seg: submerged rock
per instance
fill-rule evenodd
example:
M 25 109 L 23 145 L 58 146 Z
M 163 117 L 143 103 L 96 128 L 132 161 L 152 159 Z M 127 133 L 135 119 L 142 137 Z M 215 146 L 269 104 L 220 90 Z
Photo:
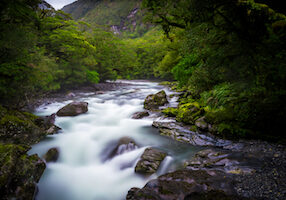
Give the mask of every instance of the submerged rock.
M 148 95 L 145 100 L 144 103 L 144 108 L 150 110 L 155 109 L 157 109 L 161 106 L 163 106 L 168 103 L 167 96 L 164 90 L 161 91 L 155 94 Z
M 158 169 L 161 163 L 165 158 L 167 154 L 157 149 L 151 148 L 147 148 L 142 155 L 136 165 L 135 170 L 136 173 L 147 175 L 150 175 L 156 172 Z
M 45 158 L 46 162 L 55 162 L 57 161 L 59 156 L 59 152 L 57 148 L 53 148 L 49 149 L 47 153 L 44 155 L 44 160 Z
M 108 144 L 107 148 L 104 149 L 103 153 L 102 160 L 105 161 L 109 159 L 111 159 L 118 155 L 119 155 L 132 151 L 138 148 L 138 146 L 134 140 L 132 138 L 128 137 L 121 137 L 117 142 L 115 141 L 109 144 Z
M 88 103 L 86 102 L 73 102 L 69 104 L 60 109 L 56 114 L 58 116 L 76 116 L 87 112 L 88 110 Z
M 145 111 L 141 112 L 137 112 L 132 115 L 132 119 L 141 119 L 145 117 L 149 116 L 149 112 Z
M 115 149 L 114 150 L 115 155 L 119 155 L 124 153 L 129 152 L 133 150 L 138 148 L 137 144 L 135 142 L 132 138 L 128 137 L 124 137 L 119 140 L 117 145 Z

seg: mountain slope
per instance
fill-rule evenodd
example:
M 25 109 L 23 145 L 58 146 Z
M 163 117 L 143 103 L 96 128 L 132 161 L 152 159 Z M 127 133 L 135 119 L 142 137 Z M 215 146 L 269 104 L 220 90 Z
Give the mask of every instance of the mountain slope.
M 65 12 L 70 14 L 76 20 L 81 20 L 89 23 L 93 25 L 100 25 L 104 26 L 108 29 L 110 29 L 116 34 L 126 34 L 132 37 L 142 36 L 148 29 L 149 25 L 144 24 L 142 21 L 142 17 L 143 13 L 140 9 L 141 4 L 141 0 L 135 0 L 131 1 L 127 0 L 94 0 L 96 1 L 88 0 L 79 0 L 61 9 Z

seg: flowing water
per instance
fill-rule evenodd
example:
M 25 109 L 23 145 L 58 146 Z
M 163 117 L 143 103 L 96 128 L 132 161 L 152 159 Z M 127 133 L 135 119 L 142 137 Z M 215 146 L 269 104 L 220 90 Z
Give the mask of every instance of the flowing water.
M 29 154 L 37 153 L 41 157 L 51 148 L 55 147 L 59 149 L 60 153 L 58 161 L 53 163 L 48 163 L 45 171 L 38 185 L 39 191 L 36 197 L 37 200 L 117 200 L 124 199 L 129 189 L 133 187 L 143 187 L 149 179 L 155 178 L 159 175 L 175 169 L 186 159 L 191 157 L 199 149 L 193 146 L 176 142 L 164 136 L 160 136 L 157 130 L 151 126 L 156 117 L 151 115 L 150 117 L 138 120 L 132 119 L 132 114 L 139 111 L 143 111 L 143 103 L 146 96 L 164 89 L 168 95 L 172 92 L 156 83 L 150 82 L 126 81 L 127 85 L 115 91 L 110 91 L 100 95 L 96 95 L 92 93 L 83 94 L 76 101 L 85 101 L 89 103 L 87 113 L 74 117 L 56 117 L 56 125 L 63 129 L 59 134 L 49 136 L 41 142 L 33 146 Z M 162 163 L 157 173 L 148 178 L 135 174 L 134 170 L 136 163 L 144 151 L 148 147 L 156 147 L 168 153 L 168 155 Z M 139 147 L 134 150 L 118 155 L 112 158 L 108 159 L 108 155 L 119 139 L 126 136 L 134 139 Z M 37 110 L 36 114 L 40 116 L 50 115 L 71 101 L 66 101 L 40 106 Z M 176 97 L 170 100 L 171 107 L 176 104 Z

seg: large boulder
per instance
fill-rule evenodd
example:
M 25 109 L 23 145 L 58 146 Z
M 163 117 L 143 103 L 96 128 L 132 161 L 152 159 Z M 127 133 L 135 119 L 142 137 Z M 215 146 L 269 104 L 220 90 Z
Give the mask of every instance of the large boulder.
M 161 91 L 155 94 L 148 95 L 145 100 L 144 103 L 144 108 L 150 110 L 157 109 L 161 106 L 163 106 L 168 103 L 167 96 L 164 90 Z
M 27 146 L 24 146 L 12 144 L 0 144 L 0 193 L 1 199 L 34 199 L 34 195 L 37 190 L 37 183 L 42 175 L 45 169 L 45 164 L 37 155 L 33 155 L 29 156 L 26 154 L 28 150 Z
M 165 158 L 167 154 L 166 153 L 154 148 L 147 148 L 142 155 L 137 163 L 135 168 L 135 172 L 141 174 L 146 175 L 150 175 L 156 172 L 158 169 L 161 163 Z
M 149 112 L 145 111 L 141 112 L 137 112 L 132 115 L 132 119 L 141 119 L 145 117 L 149 116 Z
M 40 118 L 30 113 L 7 109 L 0 106 L 0 141 L 4 143 L 9 143 L 29 145 L 34 144 L 38 142 L 42 139 L 48 134 L 45 128 L 38 124 L 37 121 Z
M 76 116 L 87 112 L 88 110 L 88 103 L 86 102 L 73 102 L 69 104 L 60 109 L 56 114 L 58 116 Z
M 46 162 L 56 162 L 58 160 L 59 156 L 59 152 L 57 148 L 53 148 L 49 149 L 47 153 L 44 155 L 44 160 L 45 158 Z
M 235 190 L 234 190 L 231 179 L 227 175 L 222 172 L 218 171 L 204 171 L 181 170 L 163 175 L 157 178 L 150 181 L 141 189 L 133 188 L 129 191 L 126 200 L 147 200 L 145 199 L 159 200 L 164 199 L 169 200 L 173 199 L 180 200 L 188 199 L 203 200 L 233 200 L 244 199 L 244 198 L 236 196 Z

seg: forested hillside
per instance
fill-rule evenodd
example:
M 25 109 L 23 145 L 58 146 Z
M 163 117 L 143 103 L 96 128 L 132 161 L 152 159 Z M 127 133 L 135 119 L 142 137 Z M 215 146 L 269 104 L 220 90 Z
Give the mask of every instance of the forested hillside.
M 1 65 L 0 72 L 1 80 L 0 91 L 2 104 L 20 106 L 36 95 L 65 88 L 120 78 L 135 79 L 155 79 L 178 81 L 177 89 L 185 92 L 178 109 L 169 110 L 165 112 L 188 124 L 194 124 L 197 119 L 203 117 L 204 123 L 213 124 L 209 131 L 224 137 L 257 137 L 274 138 L 279 137 L 285 113 L 285 53 L 285 29 L 286 19 L 282 4 L 276 2 L 246 0 L 242 1 L 188 1 L 182 0 L 174 2 L 168 0 L 160 1 L 144 0 L 141 6 L 141 1 L 95 1 L 81 0 L 67 6 L 61 11 L 56 11 L 47 4 L 37 0 L 30 1 L 18 0 L 13 2 L 1 1 Z M 190 113 L 190 106 L 198 106 L 200 112 Z M 62 11 L 68 12 L 77 20 L 75 21 Z M 118 32 L 111 28 L 117 27 Z
M 141 36 L 149 30 L 150 24 L 146 23 L 143 23 L 143 17 L 144 13 L 141 8 L 141 4 L 142 0 L 135 0 L 131 1 L 125 0 L 117 0 L 113 1 L 109 0 L 97 0 L 93 1 L 89 0 L 79 0 L 69 5 L 65 6 L 62 10 L 67 13 L 71 14 L 72 17 L 76 20 L 81 20 L 87 22 L 93 26 L 99 26 L 106 30 L 111 30 L 115 34 L 127 37 L 137 37 Z

